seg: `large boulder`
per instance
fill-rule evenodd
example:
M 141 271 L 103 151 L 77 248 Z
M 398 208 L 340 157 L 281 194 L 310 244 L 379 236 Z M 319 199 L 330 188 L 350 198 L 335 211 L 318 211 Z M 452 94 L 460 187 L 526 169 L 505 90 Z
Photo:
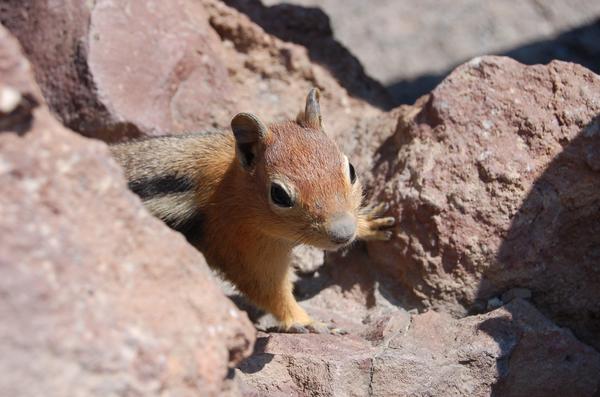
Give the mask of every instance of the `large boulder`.
M 261 0 L 271 6 L 266 13 L 275 14 L 275 9 L 294 9 L 296 13 L 313 11 L 312 7 L 320 7 L 329 15 L 337 38 L 348 46 L 364 65 L 367 73 L 387 85 L 398 103 L 412 104 L 415 99 L 433 89 L 454 67 L 479 54 L 499 54 L 508 55 L 527 64 L 546 63 L 553 59 L 571 60 L 600 72 L 600 39 L 600 2 L 593 0 L 564 1 L 560 0 L 507 0 L 495 2 L 464 0 L 440 1 L 380 0 L 375 4 L 362 0 Z M 249 4 L 255 0 L 225 0 L 229 3 Z M 271 26 L 280 22 L 270 21 Z
M 113 396 L 132 395 L 159 396 L 236 395 L 239 391 L 228 378 L 232 367 L 251 352 L 255 331 L 248 319 L 219 290 L 200 254 L 185 242 L 182 236 L 170 230 L 144 210 L 138 198 L 128 191 L 121 170 L 112 159 L 105 144 L 87 139 L 64 128 L 51 116 L 33 79 L 30 65 L 22 55 L 16 40 L 0 25 L 0 249 L 0 297 L 0 396 Z
M 262 0 L 224 0 L 223 2 L 247 15 L 251 20 L 262 28 L 268 33 L 284 41 L 299 44 L 305 47 L 312 62 L 326 67 L 329 72 L 336 78 L 337 82 L 353 96 L 364 100 L 378 107 L 387 108 L 392 106 L 390 95 L 380 82 L 375 80 L 365 73 L 364 68 L 354 55 L 343 45 L 335 37 L 328 15 L 320 7 L 302 7 L 286 2 L 268 7 L 264 5 Z
M 555 61 L 548 65 L 526 66 L 504 57 L 485 57 L 475 59 L 459 67 L 430 94 L 420 99 L 415 106 L 402 108 L 394 124 L 395 132 L 377 148 L 373 171 L 374 195 L 391 203 L 399 222 L 393 243 L 369 243 L 369 253 L 378 268 L 395 286 L 395 294 L 411 296 L 416 307 L 436 307 L 459 315 L 484 307 L 486 301 L 514 287 L 529 288 L 536 307 L 561 325 L 570 327 L 584 340 L 600 348 L 600 232 L 600 77 L 578 65 Z
M 359 119 L 379 113 L 376 109 L 360 99 L 353 98 L 325 67 L 312 63 L 304 47 L 278 39 L 268 34 L 246 16 L 216 0 L 201 0 L 149 1 L 103 0 L 88 2 L 64 0 L 57 3 L 10 0 L 0 5 L 0 21 L 22 41 L 50 107 L 68 127 L 86 135 L 112 141 L 130 137 L 153 135 L 228 126 L 233 115 L 241 111 L 255 112 L 266 120 L 296 117 L 310 86 L 318 86 L 322 91 L 325 123 L 329 131 L 335 135 L 353 127 Z M 363 74 L 357 73 L 351 88 L 364 98 L 376 103 L 385 93 Z M 323 40 L 333 41 L 330 31 L 324 33 Z M 345 58 L 357 62 L 347 51 L 339 59 Z
M 413 310 L 409 313 L 401 308 L 406 303 L 394 299 L 394 291 L 361 250 L 354 250 L 345 255 L 326 258 L 326 265 L 311 273 L 303 273 L 295 286 L 302 304 L 313 317 L 331 323 L 348 331 L 346 336 L 316 335 L 292 335 L 259 333 L 254 353 L 237 368 L 236 376 L 245 385 L 244 396 L 361 396 L 365 395 L 382 396 L 547 396 L 551 395 L 594 396 L 600 391 L 600 352 L 577 339 L 569 329 L 557 326 L 527 301 L 520 298 L 529 296 L 524 289 L 513 289 L 502 295 L 502 299 L 510 302 L 488 313 L 456 318 L 447 313 L 430 310 L 420 314 Z M 260 317 L 259 327 L 266 328 L 269 324 Z
M 569 331 L 555 326 L 532 306 L 523 300 L 515 300 L 506 306 L 489 313 L 457 320 L 448 315 L 432 311 L 413 316 L 410 320 L 395 316 L 386 316 L 365 324 L 365 334 L 344 337 L 303 335 L 259 334 L 254 355 L 242 363 L 236 373 L 248 384 L 246 395 L 275 396 L 293 395 L 330 396 L 516 396 L 543 397 L 553 395 L 578 396 L 593 396 L 600 388 L 600 354 L 592 348 L 576 340 Z

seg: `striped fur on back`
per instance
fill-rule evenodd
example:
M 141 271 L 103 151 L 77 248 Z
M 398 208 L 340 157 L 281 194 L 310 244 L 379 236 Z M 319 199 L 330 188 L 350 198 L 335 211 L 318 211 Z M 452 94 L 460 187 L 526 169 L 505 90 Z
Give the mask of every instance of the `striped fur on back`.
M 206 215 L 202 211 L 202 195 L 206 196 L 206 185 L 211 185 L 211 178 L 205 175 L 216 152 L 234 152 L 230 137 L 223 134 L 190 134 L 186 135 L 159 137 L 124 143 L 111 146 L 112 154 L 122 166 L 125 172 L 130 190 L 140 197 L 149 211 L 173 229 L 183 234 L 189 242 L 195 245 L 202 239 Z M 219 175 L 212 175 L 213 179 Z

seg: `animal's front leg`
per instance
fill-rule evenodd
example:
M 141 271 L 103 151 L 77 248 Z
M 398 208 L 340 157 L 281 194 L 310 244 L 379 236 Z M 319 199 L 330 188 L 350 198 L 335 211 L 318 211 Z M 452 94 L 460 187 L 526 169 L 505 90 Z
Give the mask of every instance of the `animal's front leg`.
M 293 331 L 293 328 L 298 328 L 305 327 L 314 322 L 305 311 L 297 302 L 293 294 L 292 284 L 286 276 L 275 285 L 274 284 L 268 294 L 264 303 L 266 307 L 275 317 L 279 321 L 280 327 L 283 331 Z
M 245 291 L 248 298 L 258 306 L 274 315 L 280 325 L 271 331 L 275 331 L 289 333 L 325 333 L 340 334 L 345 333 L 344 331 L 313 320 L 297 302 L 293 294 L 293 289 L 287 273 L 279 278 L 264 278 L 255 280 L 254 285 L 261 287 Z
M 392 231 L 388 229 L 394 226 L 396 222 L 395 217 L 382 217 L 383 213 L 387 210 L 387 206 L 384 202 L 378 205 L 366 207 L 360 210 L 358 221 L 358 233 L 357 238 L 363 240 L 389 240 L 392 236 Z

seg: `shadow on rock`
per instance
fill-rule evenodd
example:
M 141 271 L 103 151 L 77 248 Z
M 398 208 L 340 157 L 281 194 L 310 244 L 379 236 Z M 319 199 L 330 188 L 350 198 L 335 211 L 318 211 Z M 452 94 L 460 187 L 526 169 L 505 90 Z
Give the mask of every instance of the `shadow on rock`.
M 375 196 L 390 203 L 399 223 L 392 244 L 369 243 L 369 255 L 379 270 L 421 301 L 422 308 L 432 307 L 449 312 L 456 317 L 498 308 L 516 297 L 531 297 L 535 305 L 555 323 L 571 328 L 581 340 L 598 348 L 600 344 L 600 216 L 600 127 L 598 99 L 599 76 L 578 65 L 556 61 L 547 65 L 525 66 L 505 57 L 482 57 L 459 67 L 430 94 L 417 103 L 414 116 L 406 106 L 407 121 L 400 120 L 387 154 L 383 147 L 377 152 L 386 161 L 379 161 L 374 171 Z
M 253 374 L 258 372 L 263 369 L 265 365 L 266 365 L 273 360 L 274 355 L 269 353 L 265 353 L 265 349 L 268 343 L 269 336 L 263 336 L 257 338 L 254 346 L 254 350 L 251 357 L 243 361 L 239 364 L 238 369 L 246 374 Z
M 561 60 L 576 63 L 588 68 L 596 73 L 600 73 L 600 19 L 589 24 L 563 33 L 552 39 L 533 42 L 505 51 L 498 51 L 496 54 L 510 57 L 524 64 L 546 64 L 553 60 Z M 424 74 L 414 79 L 398 81 L 387 86 L 396 104 L 411 104 L 419 97 L 434 89 L 456 66 L 456 65 L 439 74 Z
M 369 258 L 363 243 L 357 243 L 348 251 L 329 253 L 325 256 L 324 263 L 312 272 L 308 273 L 297 272 L 294 283 L 294 294 L 297 300 L 314 320 L 335 326 L 355 335 L 369 333 L 371 328 L 377 328 L 375 324 L 378 320 L 386 319 L 383 327 L 396 312 L 403 316 L 409 316 L 405 308 L 416 308 L 415 302 L 410 302 L 399 299 L 392 289 L 398 286 L 393 281 L 377 272 L 376 268 L 369 265 Z M 242 295 L 236 292 L 231 285 L 225 283 L 224 288 L 228 291 L 227 295 L 239 309 L 245 311 L 258 330 L 271 333 L 277 326 L 276 318 L 253 305 Z
M 532 291 L 532 300 L 540 310 L 559 325 L 569 327 L 582 340 L 600 349 L 600 239 L 600 117 L 595 117 L 571 142 L 564 141 L 564 148 L 549 164 L 545 171 L 533 184 L 527 196 L 514 216 L 497 253 L 495 263 L 484 273 L 479 295 L 487 300 L 493 291 L 506 290 L 513 287 L 525 287 Z
M 290 4 L 280 4 L 268 7 L 262 4 L 261 0 L 224 0 L 226 4 L 245 14 L 254 22 L 262 27 L 266 32 L 284 40 L 305 46 L 312 61 L 325 66 L 337 80 L 351 95 L 362 99 L 373 105 L 387 110 L 392 107 L 391 98 L 385 88 L 378 82 L 367 75 L 357 58 L 345 47 L 334 38 L 329 18 L 320 8 L 306 7 Z
M 499 309 L 481 317 L 489 317 L 478 325 L 476 329 L 492 337 L 497 344 L 496 363 L 497 378 L 491 386 L 491 395 L 496 397 L 513 396 L 543 397 L 552 395 L 579 396 L 591 396 L 600 390 L 600 383 L 596 375 L 600 364 L 600 356 L 590 347 L 575 339 L 569 330 L 556 326 L 531 305 L 522 300 L 518 299 Z

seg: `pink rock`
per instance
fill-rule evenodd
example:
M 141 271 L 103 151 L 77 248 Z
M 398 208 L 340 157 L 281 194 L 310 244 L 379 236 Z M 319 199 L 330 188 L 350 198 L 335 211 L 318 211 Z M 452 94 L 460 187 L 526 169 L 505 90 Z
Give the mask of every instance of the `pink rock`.
M 591 396 L 599 389 L 600 354 L 574 338 L 570 331 L 555 326 L 530 304 L 523 300 L 517 299 L 507 305 L 490 313 L 457 320 L 448 315 L 432 311 L 413 316 L 409 325 L 399 322 L 388 330 L 389 338 L 386 343 L 373 345 L 357 336 L 259 334 L 255 354 L 240 365 L 238 375 L 256 394 L 265 396 L 290 395 L 406 396 L 411 395 L 446 396 L 450 395 L 481 396 L 497 395 L 516 396 L 539 396 L 558 395 Z
M 127 190 L 121 170 L 111 158 L 105 144 L 86 139 L 64 128 L 50 115 L 33 80 L 29 64 L 22 55 L 16 40 L 0 26 L 0 97 L 7 88 L 18 93 L 22 100 L 11 112 L 0 113 L 0 265 L 2 273 L 0 283 L 0 396 L 129 395 L 157 396 L 166 394 L 183 396 L 237 394 L 225 380 L 229 370 L 251 352 L 255 332 L 245 314 L 237 310 L 218 288 L 201 256 L 178 235 L 147 213 L 137 198 Z
M 396 131 L 377 152 L 381 156 L 374 166 L 374 192 L 380 199 L 391 202 L 399 222 L 393 243 L 369 243 L 369 253 L 380 271 L 396 284 L 396 292 L 407 291 L 420 307 L 435 307 L 462 315 L 478 300 L 487 300 L 516 286 L 529 289 L 536 306 L 560 325 L 569 326 L 586 342 L 600 347 L 600 298 L 598 260 L 600 209 L 600 175 L 589 164 L 595 152 L 600 110 L 600 77 L 580 66 L 562 62 L 553 62 L 546 66 L 525 66 L 507 58 L 483 56 L 460 66 L 429 95 L 423 98 L 413 107 L 401 108 Z
M 173 2 L 149 1 L 100 0 L 91 3 L 62 1 L 56 7 L 44 2 L 27 3 L 9 0 L 0 13 L 0 21 L 18 37 L 31 61 L 49 106 L 67 126 L 85 135 L 111 141 L 132 137 L 194 131 L 228 126 L 233 115 L 242 111 L 258 113 L 264 120 L 293 119 L 303 104 L 307 90 L 315 85 L 321 89 L 324 119 L 328 132 L 336 136 L 353 128 L 357 121 L 379 113 L 377 109 L 348 94 L 326 68 L 311 62 L 304 47 L 280 40 L 270 35 L 244 15 L 216 0 L 177 0 Z M 358 73 L 353 88 L 368 96 L 381 97 L 383 89 L 373 90 L 374 83 L 363 74 Z M 341 58 L 358 65 L 355 59 L 346 51 Z M 332 43 L 331 32 L 325 32 L 324 42 Z

